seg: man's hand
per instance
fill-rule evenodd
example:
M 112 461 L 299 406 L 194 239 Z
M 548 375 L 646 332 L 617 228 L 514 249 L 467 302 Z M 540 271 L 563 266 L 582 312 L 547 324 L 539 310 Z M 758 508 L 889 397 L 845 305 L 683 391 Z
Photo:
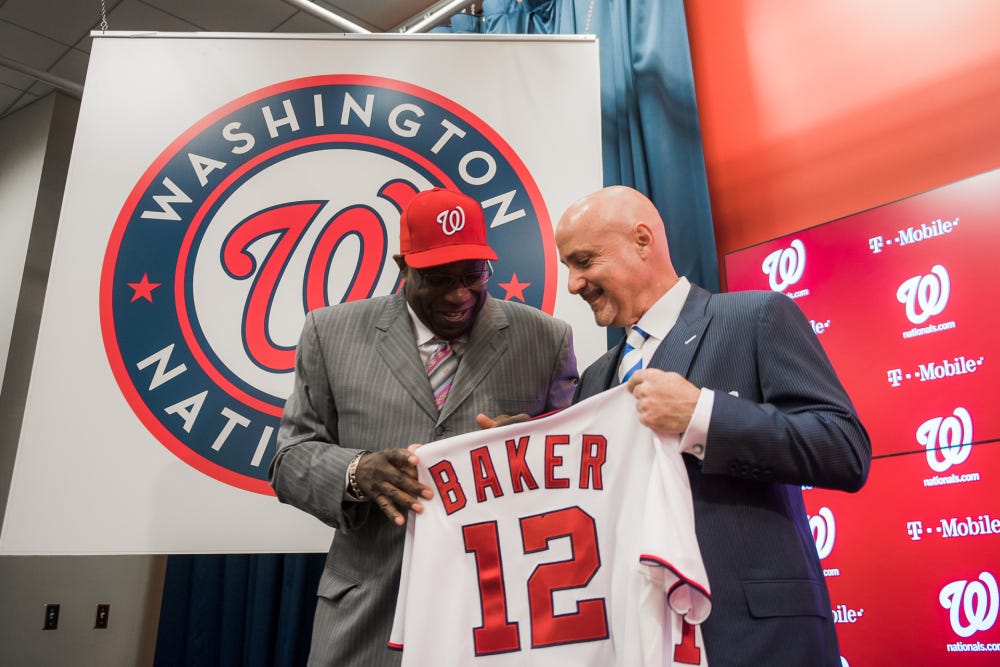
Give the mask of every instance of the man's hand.
M 700 389 L 675 372 L 666 372 L 656 369 L 643 369 L 634 373 L 628 381 L 628 390 L 636 399 L 636 405 L 641 423 L 659 434 L 679 434 L 684 432 L 689 424 L 700 394 Z
M 531 416 L 526 413 L 522 413 L 515 415 L 499 415 L 495 417 L 489 417 L 484 414 L 480 413 L 476 415 L 476 423 L 482 429 L 486 429 L 498 427 L 516 423 L 520 423 L 531 420 Z
M 409 510 L 419 513 L 424 509 L 418 499 L 429 499 L 433 497 L 432 490 L 417 481 L 416 463 L 418 459 L 411 449 L 394 449 L 364 454 L 358 463 L 355 478 L 360 491 L 372 502 L 379 506 L 385 515 L 397 525 L 403 525 L 405 521 L 405 512 Z

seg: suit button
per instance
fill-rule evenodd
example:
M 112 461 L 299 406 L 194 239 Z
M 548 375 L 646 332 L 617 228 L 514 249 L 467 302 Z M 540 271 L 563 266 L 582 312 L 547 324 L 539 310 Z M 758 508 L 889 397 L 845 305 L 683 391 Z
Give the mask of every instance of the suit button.
M 435 436 L 440 436 L 444 434 L 446 429 L 443 425 L 439 425 L 435 427 L 434 432 Z

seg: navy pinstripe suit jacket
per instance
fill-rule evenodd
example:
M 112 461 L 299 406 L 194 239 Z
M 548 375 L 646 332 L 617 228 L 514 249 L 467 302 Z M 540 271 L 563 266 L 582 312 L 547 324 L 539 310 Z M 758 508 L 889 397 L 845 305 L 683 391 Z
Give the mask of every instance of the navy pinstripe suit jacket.
M 829 597 L 803 503 L 802 484 L 855 492 L 867 478 L 871 454 L 870 440 L 808 321 L 792 300 L 775 292 L 748 292 L 714 295 L 693 284 L 677 323 L 658 348 L 649 366 L 681 374 L 697 386 L 716 390 L 703 462 L 685 454 L 693 497 L 697 534 L 712 591 L 713 610 L 702 628 L 710 667 L 839 667 L 840 661 Z M 583 374 L 576 396 L 580 400 L 613 386 L 622 344 L 593 363 Z

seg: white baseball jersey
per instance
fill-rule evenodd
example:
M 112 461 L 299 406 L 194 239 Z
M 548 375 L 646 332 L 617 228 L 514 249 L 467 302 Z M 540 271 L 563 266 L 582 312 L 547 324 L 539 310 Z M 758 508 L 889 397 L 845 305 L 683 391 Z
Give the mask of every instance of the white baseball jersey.
M 403 649 L 402 666 L 471 665 L 478 667 L 543 665 L 648 666 L 708 664 L 698 625 L 710 613 L 710 589 L 695 534 L 690 487 L 676 438 L 664 443 L 638 421 L 634 399 L 623 385 L 540 420 L 462 435 L 419 448 L 419 479 L 436 491 L 433 500 L 423 501 L 424 513 L 408 517 L 401 581 L 390 646 Z

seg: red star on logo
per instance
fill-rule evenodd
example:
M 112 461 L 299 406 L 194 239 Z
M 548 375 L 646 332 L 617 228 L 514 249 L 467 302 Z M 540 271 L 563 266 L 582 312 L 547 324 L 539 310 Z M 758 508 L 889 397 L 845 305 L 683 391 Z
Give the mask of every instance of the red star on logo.
M 131 303 L 141 298 L 143 298 L 152 303 L 152 291 L 161 285 L 160 283 L 149 283 L 148 274 L 144 273 L 141 280 L 137 283 L 127 283 L 134 291 Z
M 511 281 L 506 283 L 499 283 L 500 287 L 504 288 L 506 292 L 505 300 L 509 300 L 516 298 L 525 303 L 524 290 L 532 284 L 530 283 L 520 283 L 515 272 L 513 273 Z

